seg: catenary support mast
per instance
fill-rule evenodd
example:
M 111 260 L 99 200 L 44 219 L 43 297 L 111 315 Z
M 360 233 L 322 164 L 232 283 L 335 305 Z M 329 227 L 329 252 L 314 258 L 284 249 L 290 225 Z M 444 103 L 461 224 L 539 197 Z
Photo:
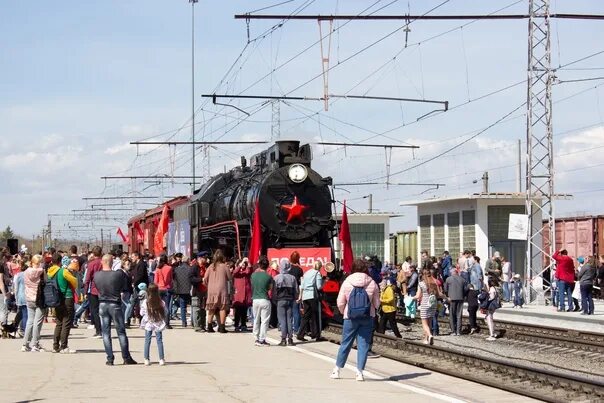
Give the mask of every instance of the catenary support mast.
M 543 274 L 552 264 L 552 257 L 555 247 L 555 227 L 553 203 L 554 191 L 552 123 L 552 87 L 554 76 L 551 66 L 551 50 L 549 0 L 529 0 L 527 99 L 527 144 L 526 167 L 526 206 L 528 217 L 528 232 L 525 281 L 530 292 L 529 300 L 533 301 L 536 297 L 538 303 L 544 303 L 541 292 L 535 293 L 530 289 L 531 281 L 539 278 L 543 279 Z M 542 240 L 545 227 L 549 229 L 549 245 L 543 246 Z M 542 255 L 547 256 L 547 266 L 541 268 Z M 543 282 L 547 290 L 551 284 Z M 544 227 L 542 220 L 546 223 Z

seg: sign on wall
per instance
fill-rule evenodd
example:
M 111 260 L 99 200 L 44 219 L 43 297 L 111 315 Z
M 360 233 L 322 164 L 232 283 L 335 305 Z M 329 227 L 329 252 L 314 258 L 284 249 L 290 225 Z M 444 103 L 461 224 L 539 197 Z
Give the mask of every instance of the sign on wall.
M 181 253 L 186 257 L 191 257 L 190 242 L 190 226 L 188 220 L 182 220 L 170 223 L 169 222 L 168 237 L 168 246 L 167 244 L 168 254 Z
M 528 215 L 524 214 L 515 214 L 511 213 L 509 216 L 508 239 L 513 240 L 527 240 L 528 236 L 528 231 L 529 219 Z
M 273 248 L 269 248 L 267 252 L 268 259 L 272 262 L 275 261 L 279 263 L 283 260 L 289 261 L 289 258 L 294 251 L 297 251 L 300 255 L 300 265 L 304 272 L 305 272 L 313 267 L 316 261 L 320 261 L 323 265 L 321 272 L 322 275 L 326 275 L 325 268 L 324 270 L 325 264 L 331 261 L 331 248 L 327 247 L 321 247 L 317 248 L 285 248 L 279 249 Z

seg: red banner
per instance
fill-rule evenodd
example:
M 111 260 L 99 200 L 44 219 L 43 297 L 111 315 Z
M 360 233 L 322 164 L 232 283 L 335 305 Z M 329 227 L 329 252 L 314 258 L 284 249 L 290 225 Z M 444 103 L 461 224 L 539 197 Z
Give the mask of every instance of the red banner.
M 284 260 L 289 261 L 289 258 L 294 251 L 297 251 L 300 255 L 300 265 L 305 272 L 313 267 L 316 261 L 321 261 L 323 268 L 321 269 L 321 273 L 324 277 L 326 275 L 325 266 L 326 263 L 331 262 L 331 248 L 327 247 L 320 247 L 318 248 L 280 248 L 282 249 L 269 248 L 267 252 L 269 261 L 277 261 L 278 263 Z

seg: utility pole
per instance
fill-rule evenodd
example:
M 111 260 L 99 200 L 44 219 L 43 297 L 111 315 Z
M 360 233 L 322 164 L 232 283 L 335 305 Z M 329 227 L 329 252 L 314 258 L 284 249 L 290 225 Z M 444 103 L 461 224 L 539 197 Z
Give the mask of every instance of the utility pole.
M 188 0 L 191 5 L 191 112 L 191 127 L 192 149 L 192 177 L 191 194 L 193 194 L 195 190 L 196 186 L 196 162 L 195 155 L 196 151 L 195 142 L 195 92 L 194 77 L 195 55 L 194 16 L 194 12 L 195 4 L 199 0 Z
M 526 259 L 525 283 L 530 302 L 535 299 L 531 288 L 531 281 L 537 277 L 543 278 L 543 272 L 552 267 L 552 257 L 555 247 L 555 225 L 553 203 L 554 194 L 552 120 L 552 85 L 555 77 L 551 67 L 551 50 L 549 0 L 529 0 L 527 94 L 527 144 L 526 167 L 526 209 L 529 220 Z M 544 281 L 545 290 L 537 289 L 537 303 L 545 303 L 542 293 L 550 288 Z M 549 245 L 543 246 L 542 239 L 544 228 L 549 228 Z M 542 254 L 549 256 L 549 263 L 545 268 L 541 268 Z M 544 227 L 542 220 L 547 223 Z
M 489 192 L 489 178 L 488 171 L 485 171 L 483 174 L 482 178 L 481 178 L 483 182 L 483 192 L 484 194 L 488 194 Z
M 368 199 L 368 212 L 370 215 L 373 211 L 373 199 L 372 201 L 373 196 L 374 195 L 370 194 L 363 197 Z
M 516 176 L 517 176 L 516 191 L 519 193 L 523 192 L 522 191 L 522 170 L 521 165 L 522 161 L 521 146 L 521 141 L 519 138 L 517 141 L 517 163 Z

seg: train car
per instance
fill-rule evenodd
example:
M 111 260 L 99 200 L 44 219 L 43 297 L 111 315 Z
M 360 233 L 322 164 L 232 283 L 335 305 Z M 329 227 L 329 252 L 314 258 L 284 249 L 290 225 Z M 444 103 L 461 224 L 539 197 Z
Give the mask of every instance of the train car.
M 294 249 L 301 253 L 301 265 L 307 270 L 317 260 L 324 262 L 333 261 L 331 242 L 336 222 L 332 219 L 332 197 L 329 187 L 333 180 L 329 177 L 323 177 L 311 168 L 312 155 L 310 144 L 300 145 L 300 141 L 278 141 L 269 148 L 251 157 L 249 167 L 244 156 L 241 160 L 241 165 L 214 177 L 200 187 L 191 198 L 189 214 L 193 251 L 223 249 L 227 256 L 236 258 L 247 255 L 250 247 L 252 220 L 257 202 L 258 204 L 262 233 L 262 253 L 267 254 L 272 261 L 287 258 Z
M 569 256 L 576 258 L 580 256 L 591 256 L 604 254 L 604 215 L 588 216 L 557 218 L 555 221 L 555 250 L 567 249 Z M 545 220 L 543 223 L 543 236 L 542 240 L 544 250 L 548 250 L 550 243 L 549 229 Z M 544 265 L 548 265 L 548 260 L 547 255 L 543 254 Z
M 174 211 L 181 206 L 187 206 L 189 202 L 189 196 L 180 196 L 169 200 L 132 218 L 128 222 L 128 231 L 130 242 L 128 246 L 129 252 L 137 251 L 141 254 L 148 250 L 153 254 L 153 244 L 155 233 L 158 227 L 164 205 L 167 205 L 169 209 L 169 227 L 174 221 Z M 164 244 L 169 249 L 170 242 L 169 237 L 170 229 Z

